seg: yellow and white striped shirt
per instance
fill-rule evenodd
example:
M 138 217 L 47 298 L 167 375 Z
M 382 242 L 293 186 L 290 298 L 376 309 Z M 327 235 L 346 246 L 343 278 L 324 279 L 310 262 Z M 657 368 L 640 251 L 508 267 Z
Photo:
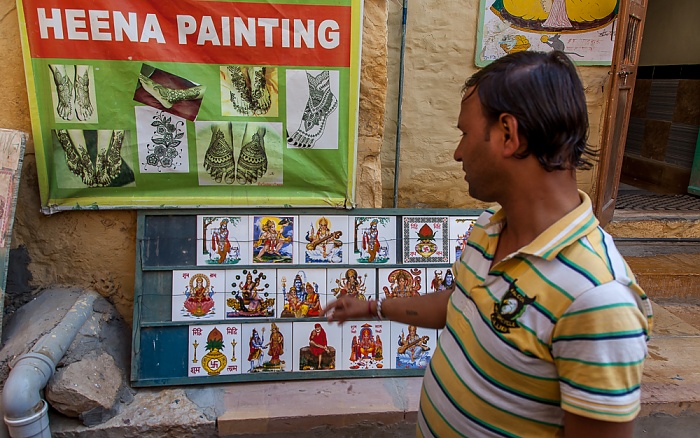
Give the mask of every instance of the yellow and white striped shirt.
M 418 436 L 516 437 L 543 437 L 560 435 L 563 424 L 563 411 L 603 421 L 620 422 L 633 420 L 640 408 L 640 389 L 643 362 L 647 352 L 646 344 L 652 323 L 651 305 L 608 234 L 603 231 L 593 214 L 589 197 L 580 191 L 582 204 L 541 234 L 530 244 L 491 267 L 505 216 L 497 210 L 486 210 L 476 223 L 463 256 L 453 266 L 457 287 L 448 304 L 446 325 L 424 379 L 418 421 Z

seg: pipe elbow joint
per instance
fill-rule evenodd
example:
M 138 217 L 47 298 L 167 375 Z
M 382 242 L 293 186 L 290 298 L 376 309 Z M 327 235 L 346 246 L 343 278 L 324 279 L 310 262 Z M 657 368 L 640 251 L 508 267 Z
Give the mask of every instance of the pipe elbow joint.
M 21 356 L 15 363 L 5 383 L 2 395 L 2 405 L 6 419 L 14 419 L 27 417 L 41 409 L 42 403 L 40 392 L 52 376 L 56 366 L 51 359 L 45 355 L 31 352 Z

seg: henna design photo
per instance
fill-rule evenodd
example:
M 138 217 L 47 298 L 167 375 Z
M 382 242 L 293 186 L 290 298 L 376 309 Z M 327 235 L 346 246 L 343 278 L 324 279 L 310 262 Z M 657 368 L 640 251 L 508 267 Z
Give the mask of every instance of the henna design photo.
M 93 123 L 97 123 L 98 119 L 95 107 L 95 95 L 93 67 L 89 65 L 78 65 L 48 64 L 52 79 L 51 83 L 54 115 L 56 122 Z
M 287 78 L 287 147 L 295 148 L 338 149 L 338 97 L 339 91 L 338 80 L 338 72 L 327 70 L 320 71 L 288 70 Z
M 277 67 L 228 65 L 220 67 L 221 97 L 222 116 L 255 116 L 276 117 L 278 113 L 278 90 Z
M 125 152 L 129 137 L 128 131 L 120 130 L 74 130 L 59 129 L 51 131 L 57 151 L 61 149 L 64 160 L 56 159 L 58 184 L 62 187 L 121 187 L 134 182 L 134 173 L 130 165 L 123 157 L 127 157 L 131 154 Z
M 206 90 L 206 86 L 195 83 L 189 80 L 164 71 L 144 63 L 138 76 L 137 85 L 133 99 L 136 101 L 192 121 L 196 119 Z

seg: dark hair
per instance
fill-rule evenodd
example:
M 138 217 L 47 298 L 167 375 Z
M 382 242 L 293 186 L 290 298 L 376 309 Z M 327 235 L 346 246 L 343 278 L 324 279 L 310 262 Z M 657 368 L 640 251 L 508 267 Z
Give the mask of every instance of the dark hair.
M 479 96 L 485 117 L 492 123 L 496 122 L 501 114 L 509 113 L 518 120 L 518 133 L 524 136 L 527 142 L 526 149 L 515 157 L 524 158 L 533 154 L 547 171 L 574 169 L 589 169 L 596 154 L 587 143 L 589 125 L 584 90 L 573 63 L 562 51 L 554 51 L 547 53 L 526 51 L 508 55 L 495 61 L 479 71 L 465 82 L 463 93 L 473 86 Z

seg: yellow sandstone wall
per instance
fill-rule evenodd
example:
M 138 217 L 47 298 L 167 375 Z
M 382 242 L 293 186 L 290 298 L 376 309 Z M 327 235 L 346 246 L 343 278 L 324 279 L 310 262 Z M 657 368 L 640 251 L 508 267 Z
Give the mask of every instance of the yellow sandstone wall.
M 479 0 L 412 0 L 409 5 L 407 22 L 399 179 L 399 207 L 417 207 L 481 208 L 485 205 L 468 197 L 466 184 L 460 166 L 451 158 L 460 135 L 456 128 L 462 84 L 477 70 L 474 63 L 477 32 Z M 401 33 L 402 0 L 388 1 L 389 13 L 389 80 L 384 141 L 381 154 L 383 198 L 383 207 L 392 207 L 393 203 L 399 64 Z M 585 85 L 591 126 L 590 143 L 596 147 L 600 144 L 602 114 L 607 94 L 606 86 L 608 67 L 581 67 L 579 71 Z M 588 192 L 592 190 L 594 172 L 589 171 L 578 175 L 581 189 Z

